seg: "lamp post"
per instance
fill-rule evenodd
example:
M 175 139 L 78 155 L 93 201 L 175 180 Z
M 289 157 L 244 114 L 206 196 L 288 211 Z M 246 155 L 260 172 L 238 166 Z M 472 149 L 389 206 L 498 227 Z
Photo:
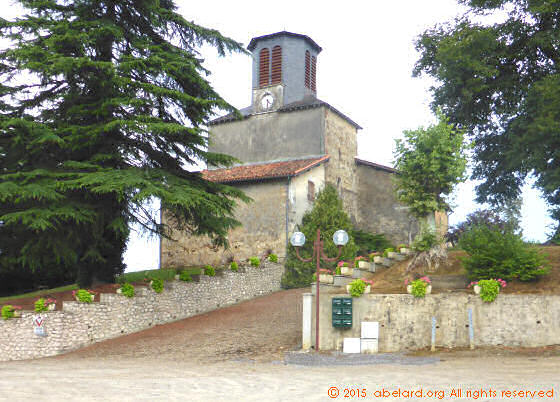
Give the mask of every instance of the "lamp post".
M 319 284 L 320 268 L 320 260 L 331 262 L 338 260 L 341 254 L 342 248 L 348 241 L 348 234 L 343 230 L 336 231 L 333 236 L 333 242 L 338 248 L 338 253 L 337 257 L 331 258 L 327 257 L 324 252 L 323 242 L 320 237 L 320 229 L 317 229 L 317 235 L 313 245 L 313 253 L 312 257 L 307 259 L 303 258 L 299 255 L 299 248 L 305 244 L 305 235 L 301 232 L 295 232 L 291 237 L 290 242 L 296 249 L 296 254 L 299 259 L 304 262 L 311 262 L 315 257 L 316 261 L 316 331 L 315 350 L 319 351 L 319 304 L 320 288 Z

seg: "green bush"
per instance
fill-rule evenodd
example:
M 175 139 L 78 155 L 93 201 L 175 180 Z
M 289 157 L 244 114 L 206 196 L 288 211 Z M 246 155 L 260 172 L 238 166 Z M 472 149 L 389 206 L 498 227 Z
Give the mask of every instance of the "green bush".
M 179 274 L 179 278 L 181 281 L 190 282 L 192 281 L 192 278 L 189 272 L 182 270 Z
M 492 279 L 488 280 L 480 280 L 478 283 L 481 289 L 480 294 L 481 299 L 486 302 L 490 302 L 494 301 L 497 297 L 499 293 L 500 289 L 500 284 L 495 280 Z
M 34 304 L 34 308 L 35 312 L 44 312 L 48 311 L 48 306 L 45 298 L 39 298 Z
M 357 253 L 359 255 L 366 255 L 374 251 L 378 251 L 380 252 L 387 248 L 392 247 L 391 242 L 382 234 L 373 234 L 357 229 L 353 229 L 349 233 L 358 248 Z
M 234 261 L 230 263 L 230 269 L 235 272 L 238 272 L 239 266 L 238 268 L 238 263 Z
M 216 275 L 214 267 L 210 266 L 211 265 L 206 265 L 204 268 L 204 274 L 212 277 Z
M 356 279 L 349 284 L 350 286 L 349 292 L 352 297 L 360 297 L 364 292 L 366 287 L 366 283 L 362 280 L 360 279 Z
M 79 290 L 73 292 L 73 294 L 77 299 L 79 302 L 84 303 L 91 303 L 93 300 L 92 294 L 87 290 L 83 289 L 79 289 Z
M 162 279 L 158 278 L 152 278 L 151 281 L 151 288 L 157 293 L 162 293 L 164 288 L 164 282 Z
M 251 266 L 258 267 L 260 266 L 260 261 L 258 257 L 250 257 L 249 260 Z
M 440 243 L 436 231 L 426 225 L 423 225 L 421 228 L 419 233 L 416 237 L 412 245 L 412 248 L 417 251 L 422 252 L 427 251 L 431 249 Z
M 467 232 L 462 234 L 459 240 L 459 246 L 469 254 L 461 260 L 471 280 L 502 278 L 508 280 L 516 278 L 522 281 L 530 281 L 549 272 L 549 268 L 546 263 L 544 257 L 539 254 L 535 248 L 524 243 L 520 235 L 516 234 L 509 230 L 503 231 L 496 228 L 483 225 L 472 226 Z
M 14 317 L 15 315 L 14 311 L 15 311 L 14 307 L 11 305 L 7 305 L 3 306 L 1 311 L 1 315 L 4 320 L 7 320 Z
M 303 232 L 307 240 L 304 246 L 298 250 L 302 258 L 311 258 L 313 254 L 313 244 L 317 234 L 317 229 L 321 230 L 321 238 L 324 242 L 324 252 L 329 257 L 334 257 L 338 255 L 338 249 L 332 240 L 334 233 L 338 230 L 344 230 L 350 234 L 348 243 L 343 248 L 339 259 L 351 261 L 356 255 L 357 247 L 351 235 L 352 231 L 352 222 L 344 210 L 336 188 L 328 183 L 318 195 L 312 209 L 303 215 L 301 226 L 296 229 Z M 282 278 L 282 287 L 287 288 L 304 287 L 310 284 L 312 275 L 316 268 L 316 261 L 303 262 L 297 258 L 295 247 L 288 246 L 287 254 L 285 262 L 285 272 Z M 322 267 L 329 269 L 335 269 L 336 263 L 323 262 Z
M 129 283 L 125 283 L 120 287 L 121 291 L 121 294 L 129 298 L 132 298 L 135 294 L 135 290 L 134 286 Z
M 269 261 L 274 262 L 272 263 L 277 263 L 278 261 L 278 256 L 275 254 L 270 254 L 268 257 Z

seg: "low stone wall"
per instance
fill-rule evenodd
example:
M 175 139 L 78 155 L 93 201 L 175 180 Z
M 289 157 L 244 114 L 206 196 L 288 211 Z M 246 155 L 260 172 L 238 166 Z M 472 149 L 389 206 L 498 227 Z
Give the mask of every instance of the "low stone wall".
M 137 287 L 135 296 L 131 298 L 116 294 L 101 294 L 99 303 L 86 304 L 75 302 L 63 302 L 63 310 L 39 314 L 44 318 L 45 337 L 34 334 L 34 319 L 38 313 L 24 311 L 21 318 L 0 320 L 0 361 L 28 359 L 55 355 L 67 352 L 100 341 L 143 330 L 155 325 L 171 322 L 279 290 L 283 266 L 266 261 L 259 268 L 245 267 L 245 272 L 224 271 L 222 275 L 211 277 L 201 275 L 200 282 L 184 282 L 180 281 L 166 282 L 164 291 L 158 294 L 149 288 Z
M 341 350 L 344 337 L 360 338 L 361 321 L 379 321 L 379 352 L 397 352 L 424 348 L 431 346 L 432 317 L 436 318 L 435 346 L 449 348 L 469 346 L 469 332 L 468 309 L 472 308 L 473 320 L 474 342 L 475 346 L 512 346 L 533 347 L 560 344 L 560 296 L 552 295 L 520 295 L 500 294 L 493 303 L 485 303 L 475 294 L 459 293 L 429 295 L 422 299 L 416 299 L 412 295 L 400 294 L 383 295 L 369 294 L 353 300 L 353 325 L 351 329 L 344 330 L 332 328 L 332 298 L 345 295 L 322 294 L 320 305 L 320 350 Z M 313 344 L 315 339 L 314 296 L 310 313 L 311 317 L 311 339 Z

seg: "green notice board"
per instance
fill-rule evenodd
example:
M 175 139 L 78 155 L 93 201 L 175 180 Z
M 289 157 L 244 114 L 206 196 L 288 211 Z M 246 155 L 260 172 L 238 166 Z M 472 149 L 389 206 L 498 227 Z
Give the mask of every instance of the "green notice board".
M 338 328 L 352 328 L 352 298 L 332 298 L 332 326 Z

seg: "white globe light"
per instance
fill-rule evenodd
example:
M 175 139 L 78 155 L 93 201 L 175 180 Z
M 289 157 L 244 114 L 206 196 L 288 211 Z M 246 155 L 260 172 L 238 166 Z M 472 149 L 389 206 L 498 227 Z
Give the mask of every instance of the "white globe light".
M 339 230 L 335 232 L 333 236 L 333 240 L 334 244 L 338 246 L 342 246 L 346 245 L 349 239 L 347 232 L 343 230 Z
M 305 235 L 301 232 L 294 232 L 290 239 L 291 244 L 295 247 L 300 247 L 304 245 L 306 240 Z

